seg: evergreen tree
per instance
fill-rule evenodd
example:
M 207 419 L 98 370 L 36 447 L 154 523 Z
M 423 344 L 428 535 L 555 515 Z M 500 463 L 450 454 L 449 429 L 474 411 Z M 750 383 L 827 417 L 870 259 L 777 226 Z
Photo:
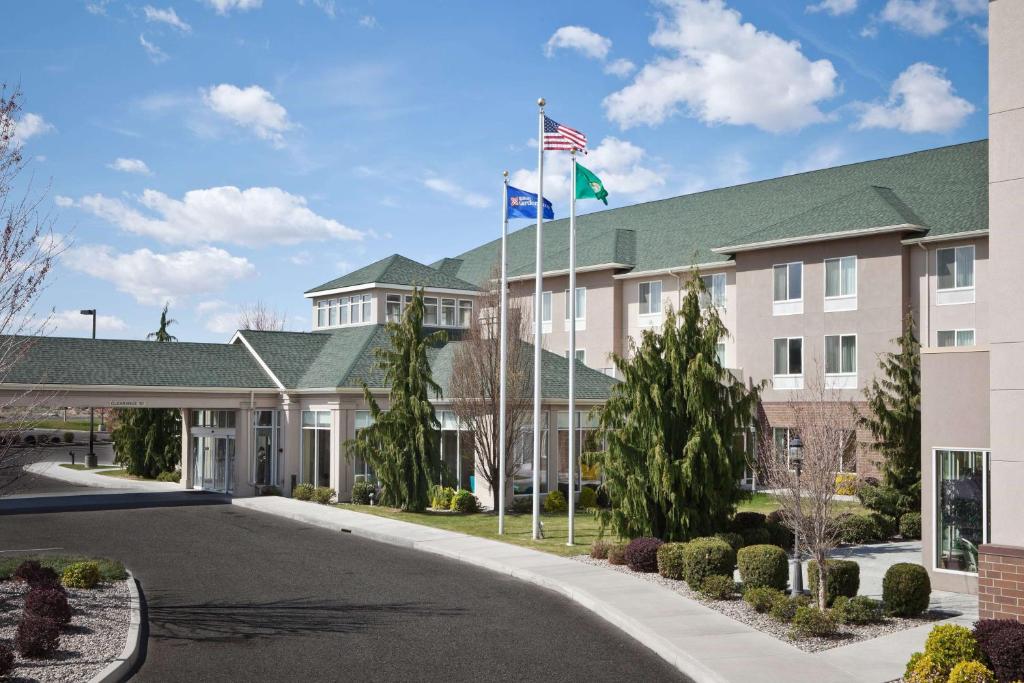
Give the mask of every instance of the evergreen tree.
M 903 334 L 892 342 L 899 346 L 898 352 L 888 352 L 880 356 L 879 363 L 881 372 L 864 391 L 869 413 L 858 417 L 858 424 L 870 430 L 875 440 L 874 446 L 880 451 L 884 458 L 881 464 L 884 484 L 909 498 L 908 509 L 919 509 L 921 492 L 921 426 L 920 345 L 915 335 L 915 326 L 911 314 L 906 315 Z
M 602 467 L 611 508 L 599 513 L 602 529 L 609 527 L 623 538 L 653 536 L 669 541 L 681 541 L 721 530 L 744 495 L 738 484 L 747 460 L 738 444 L 742 432 L 750 425 L 760 394 L 761 386 L 747 388 L 720 364 L 715 346 L 729 334 L 713 306 L 701 311 L 700 300 L 707 292 L 697 275 L 689 282 L 679 314 L 669 308 L 661 331 L 645 331 L 639 346 L 633 345 L 631 358 L 612 357 L 624 381 L 614 387 L 607 403 L 600 410 L 600 434 L 606 439 L 607 449 L 591 458 Z
M 364 396 L 373 417 L 373 424 L 348 443 L 350 457 L 361 457 L 372 466 L 382 486 L 381 503 L 408 511 L 421 511 L 429 505 L 429 493 L 440 458 L 439 424 L 429 395 L 440 396 L 442 391 L 433 379 L 428 359 L 428 349 L 446 342 L 445 332 L 425 333 L 423 327 L 423 305 L 422 290 L 416 290 L 399 323 L 387 323 L 391 347 L 376 349 L 378 367 L 382 369 L 390 389 L 388 411 L 382 411 L 364 383 Z

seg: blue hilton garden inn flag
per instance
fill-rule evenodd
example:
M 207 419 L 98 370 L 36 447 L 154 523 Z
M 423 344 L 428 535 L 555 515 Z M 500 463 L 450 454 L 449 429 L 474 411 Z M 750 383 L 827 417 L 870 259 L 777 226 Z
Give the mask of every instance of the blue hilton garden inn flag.
M 511 186 L 508 186 L 508 205 L 507 209 L 509 218 L 519 217 L 524 218 L 536 218 L 537 195 L 534 193 L 530 193 Z M 549 200 L 544 198 L 543 219 L 554 219 L 552 204 Z

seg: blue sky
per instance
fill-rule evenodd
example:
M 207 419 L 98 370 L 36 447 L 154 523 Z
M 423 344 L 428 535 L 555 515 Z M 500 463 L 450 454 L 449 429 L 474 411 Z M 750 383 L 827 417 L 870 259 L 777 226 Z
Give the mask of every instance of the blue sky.
M 592 152 L 583 163 L 603 177 L 614 206 L 986 137 L 987 0 L 700 0 L 482 3 L 478 2 L 421 3 L 354 0 L 160 0 L 147 2 L 12 3 L 5 11 L 9 39 L 0 49 L 0 81 L 22 86 L 25 107 L 17 127 L 37 192 L 47 184 L 55 231 L 70 241 L 37 308 L 54 312 L 54 334 L 88 334 L 78 308 L 99 308 L 101 336 L 137 338 L 154 329 L 163 301 L 169 301 L 181 340 L 227 340 L 239 307 L 259 299 L 287 314 L 291 330 L 310 327 L 305 289 L 395 252 L 427 262 L 471 248 L 498 235 L 501 170 L 527 190 L 535 181 L 536 97 L 547 97 L 549 116 L 587 133 Z M 567 209 L 565 154 L 550 154 L 545 181 L 560 217 Z

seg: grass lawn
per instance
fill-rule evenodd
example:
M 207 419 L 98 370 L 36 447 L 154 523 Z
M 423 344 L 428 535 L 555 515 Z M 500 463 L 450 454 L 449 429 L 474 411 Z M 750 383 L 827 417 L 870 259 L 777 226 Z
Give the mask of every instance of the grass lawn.
M 43 430 L 68 431 L 89 431 L 89 424 L 88 420 L 69 420 L 66 422 L 60 419 L 46 419 L 37 421 L 31 420 L 20 423 L 0 422 L 0 429 L 29 429 L 31 428 Z M 95 426 L 98 430 L 100 420 L 96 420 Z
M 124 479 L 139 481 L 158 481 L 154 478 L 144 477 L 129 475 L 126 470 L 119 466 L 111 465 L 100 465 L 95 468 L 88 468 L 82 464 L 71 464 L 63 463 L 59 466 L 69 469 L 80 471 L 92 471 L 99 475 Z
M 766 515 L 778 509 L 779 506 L 774 496 L 764 493 L 756 492 L 752 494 L 750 499 L 742 503 L 738 507 L 738 511 L 746 511 L 759 512 Z M 866 510 L 859 502 L 841 501 L 834 501 L 835 509 L 840 513 L 868 514 L 870 511 Z
M 66 463 L 60 463 L 61 467 L 78 471 L 82 471 L 86 470 L 90 471 L 103 470 L 115 469 L 117 466 L 109 465 L 99 465 L 94 468 L 89 468 L 82 464 L 78 463 L 74 464 Z

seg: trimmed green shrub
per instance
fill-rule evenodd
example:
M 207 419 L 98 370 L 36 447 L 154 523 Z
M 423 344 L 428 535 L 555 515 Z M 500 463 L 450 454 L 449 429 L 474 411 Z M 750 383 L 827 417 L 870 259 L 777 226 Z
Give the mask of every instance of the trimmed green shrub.
M 771 536 L 767 527 L 758 527 L 744 530 L 741 534 L 744 546 L 769 544 L 771 541 Z
M 607 559 L 610 543 L 603 540 L 595 540 L 592 545 L 590 556 L 595 559 Z
M 684 579 L 691 589 L 698 589 L 706 577 L 716 575 L 732 575 L 736 562 L 736 553 L 728 543 L 720 539 L 712 537 L 699 537 L 687 543 L 683 551 L 684 555 Z
M 178 470 L 174 470 L 170 471 L 161 472 L 157 475 L 156 479 L 161 482 L 180 483 L 181 477 L 181 472 Z
M 985 619 L 974 623 L 974 634 L 980 648 L 999 681 L 1024 681 L 1024 623 L 1005 619 Z
M 683 580 L 685 572 L 685 543 L 675 542 L 662 544 L 658 549 L 657 556 L 658 572 L 662 577 L 675 580 Z
M 743 547 L 737 554 L 737 564 L 744 587 L 766 587 L 781 590 L 785 589 L 788 581 L 788 559 L 784 550 L 778 546 L 762 544 Z
M 23 442 L 26 446 L 34 446 L 37 442 L 35 435 L 29 434 L 24 437 Z
M 440 510 L 449 510 L 451 506 L 451 501 L 455 493 L 454 488 L 443 486 L 439 484 L 433 486 L 431 490 L 431 507 Z
M 980 659 L 982 653 L 971 630 L 963 626 L 952 624 L 941 624 L 933 627 L 926 640 L 924 652 L 930 657 L 932 662 L 947 675 L 958 663 Z
M 60 575 L 66 567 L 77 562 L 89 561 L 93 562 L 99 567 L 102 580 L 109 582 L 122 580 L 128 577 L 124 566 L 120 561 L 101 558 L 88 557 L 75 555 L 53 555 L 28 558 L 20 557 L 6 557 L 0 558 L 0 580 L 14 579 L 22 565 L 34 566 L 44 570 L 45 581 L 49 585 L 60 587 Z
M 71 609 L 65 591 L 56 587 L 41 586 L 31 589 L 24 599 L 24 613 L 36 616 L 51 619 L 62 626 L 69 624 L 72 617 Z
M 866 596 L 855 596 L 851 598 L 846 596 L 838 596 L 833 600 L 832 610 L 835 617 L 840 623 L 858 625 L 864 625 L 878 623 L 882 620 L 883 612 L 881 603 Z
M 843 596 L 851 598 L 857 595 L 860 586 L 859 571 L 859 566 L 855 561 L 849 560 L 831 559 L 827 561 L 828 575 L 826 598 L 826 604 L 831 605 L 836 597 Z M 818 590 L 819 576 L 817 562 L 811 559 L 807 565 L 809 591 L 812 596 L 817 596 Z
M 748 512 L 737 512 L 734 516 L 730 524 L 730 530 L 742 534 L 745 530 L 764 527 L 766 523 L 766 516 L 762 513 L 746 511 Z
M 61 581 L 65 587 L 76 588 L 91 589 L 100 583 L 101 577 L 98 565 L 94 562 L 86 561 L 72 564 L 65 568 L 61 576 Z
M 837 518 L 838 531 L 839 539 L 844 543 L 855 545 L 876 542 L 878 538 L 878 526 L 869 516 L 852 514 L 844 514 Z
M 787 623 L 791 622 L 795 615 L 798 608 L 809 606 L 811 601 L 810 597 L 806 595 L 788 596 L 780 593 L 773 602 L 769 611 L 770 615 L 775 619 L 783 623 Z
M 869 516 L 875 526 L 875 538 L 879 541 L 887 541 L 896 535 L 898 528 L 898 523 L 896 518 L 880 513 L 875 512 Z
M 450 509 L 455 512 L 464 513 L 476 513 L 480 508 L 479 502 L 475 496 L 469 491 L 464 489 L 460 489 L 453 494 L 450 505 Z
M 948 679 L 948 683 L 996 683 L 996 678 L 992 671 L 982 663 L 978 661 L 967 661 L 961 662 L 954 666 L 949 675 Z
M 0 643 L 0 679 L 7 676 L 14 670 L 14 650 L 6 643 Z
M 734 598 L 736 591 L 736 585 L 731 576 L 713 575 L 705 578 L 700 585 L 699 592 L 702 596 L 714 600 L 728 600 Z
M 726 541 L 737 553 L 745 545 L 744 538 L 741 534 L 734 532 L 721 532 L 715 534 L 714 537 Z
M 70 431 L 65 431 L 62 436 L 64 443 L 70 444 L 74 442 L 75 438 L 75 434 Z
M 917 512 L 909 512 L 900 517 L 899 526 L 900 535 L 905 539 L 912 539 L 917 540 L 921 539 L 922 533 L 922 522 L 921 513 Z
M 565 497 L 559 490 L 555 490 L 548 494 L 544 501 L 543 507 L 545 512 L 550 513 L 563 513 L 567 511 L 568 505 Z
M 652 538 L 639 538 L 631 540 L 625 551 L 626 565 L 635 572 L 652 573 L 658 571 L 657 552 L 659 547 L 664 544 L 660 539 Z
M 587 487 L 582 487 L 579 493 L 578 502 L 579 507 L 585 509 L 590 509 L 598 507 L 597 502 L 597 493 L 593 488 Z
M 59 624 L 52 619 L 37 616 L 30 614 L 23 614 L 18 624 L 15 635 L 15 647 L 22 656 L 29 659 L 39 659 L 48 657 L 55 653 L 59 647 L 61 629 Z
M 293 490 L 293 497 L 298 500 L 303 501 L 308 501 L 312 500 L 315 488 L 312 484 L 306 483 L 300 483 Z
M 909 617 L 918 616 L 927 609 L 931 591 L 930 580 L 926 570 L 921 565 L 910 563 L 897 563 L 889 567 L 883 579 L 883 601 L 886 612 L 891 615 Z
M 609 546 L 607 557 L 610 564 L 615 565 L 622 565 L 626 564 L 625 554 L 626 544 L 622 543 L 617 543 Z
M 766 527 L 769 534 L 771 544 L 779 546 L 788 551 L 793 547 L 795 538 L 793 532 L 780 521 L 769 521 Z
M 749 604 L 756 612 L 761 613 L 768 612 L 777 601 L 786 599 L 785 594 L 780 590 L 768 587 L 755 587 L 745 588 L 743 595 L 743 600 Z
M 801 606 L 796 609 L 792 621 L 791 636 L 798 638 L 814 636 L 819 637 L 828 637 L 834 635 L 838 629 L 834 617 L 826 611 L 822 611 L 813 606 Z
M 370 483 L 365 481 L 356 481 L 353 486 L 351 496 L 351 502 L 354 504 L 365 505 L 369 505 L 371 501 L 371 495 L 375 490 L 374 486 Z
M 512 499 L 511 510 L 516 513 L 522 514 L 531 513 L 532 511 L 532 496 L 514 496 Z
M 336 493 L 334 489 L 329 487 L 322 486 L 316 488 L 313 493 L 313 497 L 312 498 L 314 502 L 324 505 L 329 505 L 334 500 Z
M 870 510 L 891 516 L 898 519 L 903 513 L 913 511 L 913 501 L 910 497 L 896 489 L 876 484 L 864 483 L 859 487 L 857 495 L 863 505 Z

